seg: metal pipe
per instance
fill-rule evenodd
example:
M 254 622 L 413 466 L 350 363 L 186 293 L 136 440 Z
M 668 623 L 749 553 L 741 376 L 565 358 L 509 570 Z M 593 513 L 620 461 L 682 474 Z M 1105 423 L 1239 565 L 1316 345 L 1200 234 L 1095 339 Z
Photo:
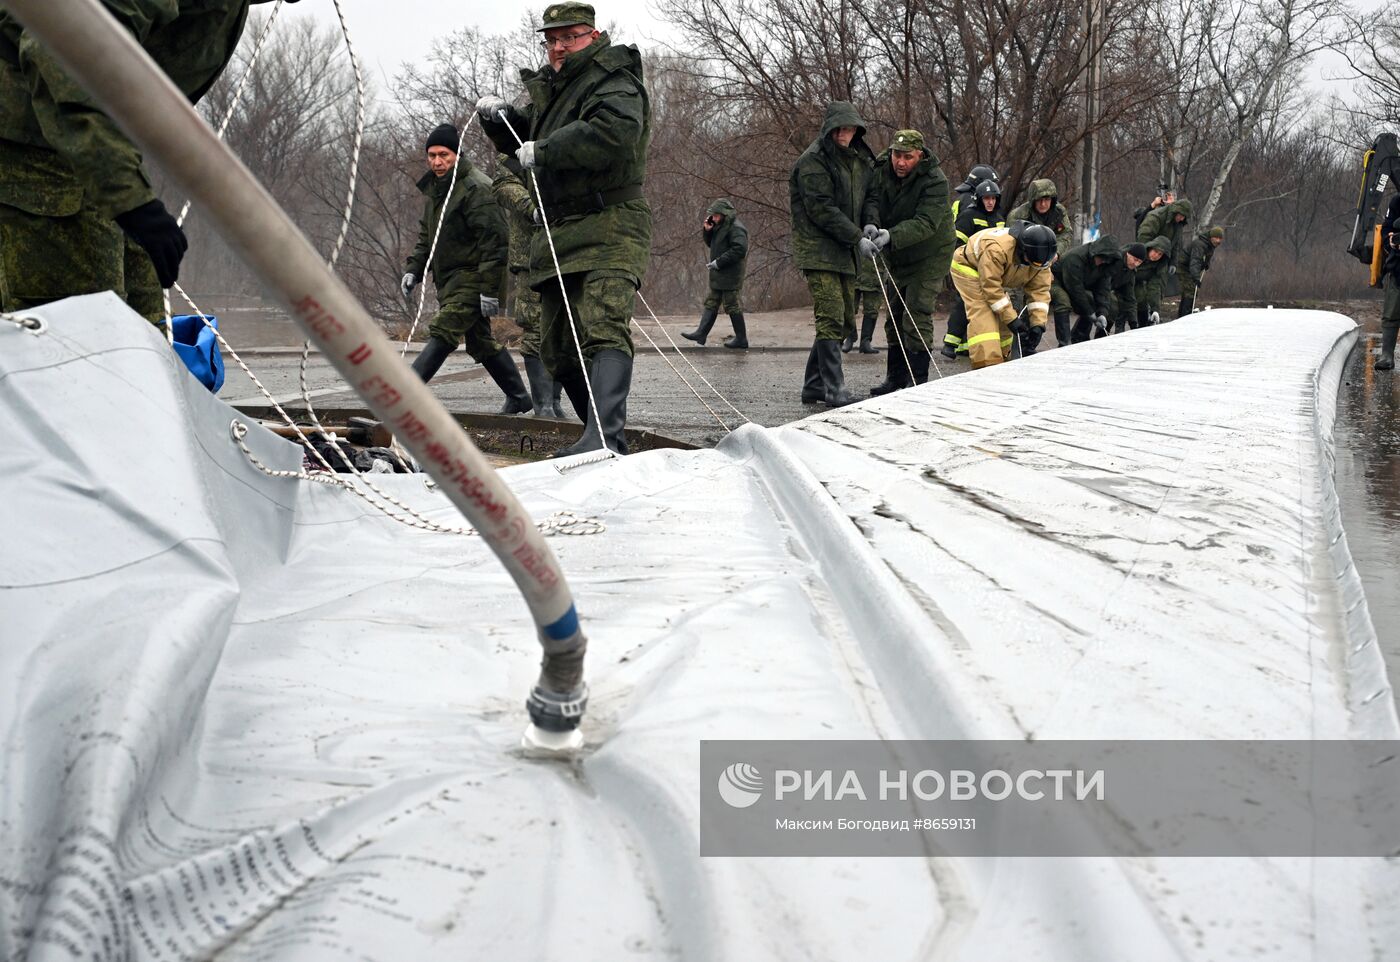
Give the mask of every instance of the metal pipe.
M 289 310 L 293 318 L 368 406 L 396 435 L 483 537 L 516 582 L 526 600 L 546 654 L 540 680 L 527 704 L 535 724 L 546 731 L 569 732 L 576 728 L 587 698 L 582 676 L 584 639 L 569 588 L 555 556 L 523 507 L 449 413 L 393 349 L 387 337 L 262 186 L 192 108 L 187 99 L 98 0 L 3 0 L 3 6 L 58 58 L 132 139 L 160 162 L 178 184 L 202 206 L 228 244 Z

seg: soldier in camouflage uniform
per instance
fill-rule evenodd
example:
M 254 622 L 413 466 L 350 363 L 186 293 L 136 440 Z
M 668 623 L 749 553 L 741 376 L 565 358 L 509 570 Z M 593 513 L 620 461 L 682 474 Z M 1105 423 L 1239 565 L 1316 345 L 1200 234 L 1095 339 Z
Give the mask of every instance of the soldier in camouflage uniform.
M 721 308 L 728 312 L 735 334 L 724 341 L 724 348 L 745 349 L 749 347 L 742 305 L 742 290 L 749 244 L 747 229 L 738 218 L 736 208 L 726 199 L 717 199 L 707 208 L 700 239 L 706 250 L 709 288 L 699 325 L 694 332 L 682 332 L 682 336 L 703 346 Z
M 878 265 L 892 289 L 888 294 L 893 315 L 886 320 L 887 370 L 885 381 L 871 390 L 873 397 L 927 381 L 934 338 L 932 315 L 936 299 L 948 275 L 955 244 L 947 178 L 918 130 L 897 130 L 889 148 L 877 160 L 871 192 L 875 215 L 875 243 L 880 249 Z
M 536 207 L 534 197 L 525 182 L 524 173 L 513 156 L 498 155 L 497 173 L 492 181 L 492 190 L 506 218 L 509 235 L 508 267 L 514 290 L 514 319 L 522 330 L 521 353 L 527 374 L 535 416 L 564 417 L 560 402 L 562 386 L 550 376 L 539 356 L 540 346 L 540 295 L 528 285 L 529 249 L 534 233 L 540 229 L 535 223 Z
M 164 318 L 161 289 L 174 285 L 187 243 L 183 232 L 155 194 L 138 150 L 45 49 L 7 13 L 0 12 L 0 310 L 16 311 L 70 296 L 112 290 L 138 313 L 159 324 Z M 209 90 L 232 57 L 242 33 L 250 3 L 265 0 L 103 0 L 106 7 L 194 104 Z
M 1196 293 L 1203 280 L 1204 273 L 1209 270 L 1216 249 L 1223 244 L 1225 232 L 1223 227 L 1215 226 L 1200 232 L 1188 247 L 1184 247 L 1178 252 L 1176 266 L 1181 288 L 1181 299 L 1179 303 L 1177 317 L 1180 318 L 1193 313 Z
M 430 169 L 416 184 L 426 198 L 417 245 L 408 258 L 401 284 L 405 298 L 429 271 L 437 288 L 439 307 L 429 326 L 429 338 L 412 366 L 425 383 L 431 380 L 451 353 L 464 343 L 469 356 L 485 367 L 506 398 L 501 414 L 526 413 L 533 407 L 510 354 L 493 336 L 490 319 L 497 313 L 505 278 L 508 242 L 504 219 L 494 196 L 490 180 L 465 157 L 458 157 L 459 133 L 453 125 L 443 124 L 430 133 L 425 146 Z
M 855 286 L 855 313 L 862 315 L 859 350 L 863 354 L 874 354 L 880 351 L 871 344 L 878 317 L 882 297 L 875 271 L 875 261 L 870 258 L 861 258 L 860 267 Z M 841 351 L 847 354 L 856 347 L 856 333 L 854 325 L 843 340 Z
M 558 452 L 561 456 L 606 448 L 626 454 L 625 418 L 634 362 L 630 326 L 636 294 L 648 265 L 652 216 L 643 192 L 651 114 L 640 53 L 634 45 L 613 45 L 607 34 L 596 30 L 594 8 L 582 2 L 555 3 L 545 10 L 541 28 L 549 64 L 520 74 L 531 103 L 517 110 L 497 97 L 483 97 L 477 106 L 483 129 L 501 152 L 512 152 L 539 185 L 554 249 L 553 256 L 544 230 L 532 240 L 529 282 L 541 295 L 541 357 L 587 425 L 580 441 Z M 598 416 L 594 419 L 575 336 L 587 365 Z M 571 310 L 575 327 L 571 331 L 567 311 Z
M 859 225 L 873 223 L 876 214 L 868 192 L 873 178 L 874 154 L 864 141 L 865 127 L 854 107 L 845 101 L 829 103 L 819 136 L 796 161 L 790 176 L 791 246 L 796 267 L 803 272 L 814 302 L 815 339 L 807 362 L 801 396 L 802 403 L 824 402 L 831 407 L 854 403 L 844 384 L 839 344 L 854 327 L 856 281 L 860 255 L 872 256 L 877 249 Z
M 1038 179 L 1032 181 L 1028 189 L 1026 200 L 1011 211 L 1007 219 L 1010 224 L 1022 220 L 1050 227 L 1056 233 L 1058 254 L 1061 259 L 1073 244 L 1073 233 L 1071 229 L 1068 212 L 1058 200 L 1058 190 L 1051 179 Z M 1065 290 L 1056 281 L 1051 287 L 1051 301 L 1057 346 L 1067 346 L 1070 342 L 1070 317 L 1071 307 Z
M 1163 289 L 1170 260 L 1171 244 L 1167 237 L 1159 236 L 1146 243 L 1146 259 L 1135 272 L 1134 289 L 1138 327 L 1151 326 L 1161 322 L 1160 309 Z

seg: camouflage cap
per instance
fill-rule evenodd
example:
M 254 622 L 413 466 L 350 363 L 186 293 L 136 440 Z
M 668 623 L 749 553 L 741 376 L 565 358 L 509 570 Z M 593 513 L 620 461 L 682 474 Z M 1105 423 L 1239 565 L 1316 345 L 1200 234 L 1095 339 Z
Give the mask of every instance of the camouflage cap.
M 1209 231 L 1209 238 L 1219 238 L 1223 240 L 1225 236 L 1225 231 L 1223 227 L 1217 226 L 1213 226 Z
M 542 17 L 542 26 L 537 28 L 537 32 L 563 27 L 583 25 L 595 27 L 595 11 L 592 5 L 579 2 L 566 2 L 553 4 L 546 8 Z
M 924 140 L 922 135 L 918 130 L 910 129 L 897 130 L 890 144 L 890 150 L 905 151 L 924 151 Z

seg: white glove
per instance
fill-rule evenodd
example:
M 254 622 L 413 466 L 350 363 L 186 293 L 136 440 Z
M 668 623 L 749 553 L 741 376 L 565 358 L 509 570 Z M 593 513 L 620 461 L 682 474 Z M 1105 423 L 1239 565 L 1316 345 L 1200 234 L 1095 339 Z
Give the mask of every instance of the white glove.
M 874 224 L 866 224 L 863 229 L 863 236 L 865 239 L 874 240 L 879 230 Z
M 1150 325 L 1156 325 L 1160 323 L 1160 314 L 1156 311 L 1151 311 L 1148 316 L 1148 321 Z
M 402 295 L 405 299 L 409 298 L 413 289 L 418 283 L 417 277 L 412 273 L 406 273 L 402 276 L 400 288 Z
M 891 237 L 890 232 L 885 229 L 878 229 L 874 237 L 869 238 L 876 244 L 877 248 L 882 249 L 890 243 Z
M 712 270 L 718 270 L 717 260 L 712 260 L 706 263 L 707 269 Z
M 875 241 L 864 237 L 859 240 L 858 247 L 860 256 L 873 259 L 877 256 L 879 248 Z
M 500 97 L 495 95 L 487 95 L 480 98 L 476 105 L 476 111 L 484 120 L 495 121 L 499 119 L 497 113 L 507 110 L 508 103 Z
M 1108 336 L 1109 330 L 1107 318 L 1103 314 L 1094 315 L 1094 325 L 1098 332 L 1098 336 Z
M 500 311 L 499 299 L 485 294 L 480 294 L 480 304 L 481 312 L 484 317 L 489 318 L 496 316 Z
M 527 141 L 516 151 L 515 155 L 522 168 L 527 170 L 532 169 L 536 166 L 535 145 L 535 141 Z

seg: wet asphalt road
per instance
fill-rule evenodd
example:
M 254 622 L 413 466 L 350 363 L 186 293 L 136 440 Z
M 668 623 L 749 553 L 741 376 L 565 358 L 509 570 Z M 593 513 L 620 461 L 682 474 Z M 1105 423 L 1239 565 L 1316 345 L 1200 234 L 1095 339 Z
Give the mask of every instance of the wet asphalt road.
M 629 406 L 629 427 L 650 427 L 664 434 L 704 446 L 716 443 L 743 420 L 699 380 L 695 367 L 737 408 L 758 424 L 775 427 L 824 409 L 799 403 L 800 374 L 812 339 L 808 309 L 749 315 L 750 351 L 730 351 L 720 345 L 730 332 L 726 318 L 718 321 L 706 347 L 695 346 L 679 336 L 695 324 L 690 317 L 663 316 L 660 320 L 670 342 L 649 317 L 637 324 L 665 348 L 665 360 L 640 337 Z M 1368 605 L 1392 679 L 1400 679 L 1400 372 L 1375 372 L 1373 365 L 1378 338 L 1378 305 L 1358 304 L 1348 313 L 1363 319 L 1363 333 L 1347 364 L 1336 413 L 1337 484 L 1349 546 L 1367 594 Z M 296 333 L 283 317 L 271 310 L 222 304 L 225 332 L 234 346 L 253 345 L 245 358 L 272 394 L 284 403 L 297 398 L 300 360 Z M 502 396 L 482 368 L 459 351 L 432 382 L 440 398 L 452 411 L 497 411 Z M 362 407 L 330 367 L 313 354 L 307 376 L 314 403 L 324 407 Z M 852 351 L 844 360 L 848 388 L 860 398 L 885 376 L 886 354 L 862 355 Z M 220 395 L 232 403 L 263 404 L 257 388 L 230 362 L 227 382 Z M 936 356 L 935 376 L 959 376 L 971 370 L 966 359 L 950 362 Z M 705 404 L 680 382 L 672 366 L 694 384 Z M 683 345 L 681 358 L 669 345 Z

